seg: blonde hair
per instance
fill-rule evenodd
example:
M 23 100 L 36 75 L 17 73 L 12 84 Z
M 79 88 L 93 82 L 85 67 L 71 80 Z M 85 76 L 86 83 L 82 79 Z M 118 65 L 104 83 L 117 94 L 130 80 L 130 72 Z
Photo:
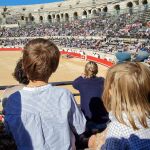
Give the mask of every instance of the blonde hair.
M 98 66 L 95 62 L 91 61 L 89 61 L 85 66 L 85 76 L 86 78 L 90 78 L 95 77 L 98 72 Z
M 105 80 L 103 96 L 104 104 L 107 110 L 112 112 L 120 123 L 127 125 L 123 119 L 122 113 L 124 112 L 126 115 L 130 123 L 134 130 L 138 130 L 139 129 L 137 126 L 133 117 L 133 115 L 138 118 L 138 120 L 140 123 L 144 128 L 148 128 L 147 119 L 148 118 L 150 118 L 150 107 L 149 103 L 150 99 L 150 69 L 145 65 L 141 63 L 137 62 L 125 62 L 127 63 L 118 64 L 109 69 Z

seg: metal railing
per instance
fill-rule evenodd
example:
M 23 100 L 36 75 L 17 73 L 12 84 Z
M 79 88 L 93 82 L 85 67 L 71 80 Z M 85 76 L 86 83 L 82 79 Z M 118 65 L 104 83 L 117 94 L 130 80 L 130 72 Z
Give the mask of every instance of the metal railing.
M 52 84 L 54 86 L 59 86 L 72 85 L 73 81 L 64 81 L 60 82 L 51 82 L 48 84 Z M 7 88 L 13 87 L 17 85 L 6 85 L 4 86 L 0 86 L 0 90 L 5 90 Z M 80 94 L 78 93 L 73 93 L 74 96 L 80 96 Z

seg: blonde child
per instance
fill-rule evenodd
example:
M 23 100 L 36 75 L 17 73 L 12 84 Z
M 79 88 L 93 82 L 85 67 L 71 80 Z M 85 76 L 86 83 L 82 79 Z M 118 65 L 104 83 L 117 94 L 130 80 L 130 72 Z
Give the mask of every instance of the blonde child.
M 102 150 L 127 150 L 125 149 L 132 150 L 149 150 L 150 148 L 150 91 L 150 70 L 148 67 L 141 63 L 129 62 L 125 62 L 127 63 L 118 64 L 109 69 L 105 80 L 103 98 L 104 104 L 106 108 L 109 112 L 109 117 L 111 122 L 108 126 L 105 134 L 100 135 L 98 147 L 101 147 Z M 89 143 L 92 144 L 94 143 Z

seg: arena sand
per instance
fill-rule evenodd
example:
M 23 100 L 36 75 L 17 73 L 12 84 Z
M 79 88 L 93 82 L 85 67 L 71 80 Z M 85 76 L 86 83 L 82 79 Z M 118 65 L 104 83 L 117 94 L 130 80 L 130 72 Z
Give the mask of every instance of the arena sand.
M 58 68 L 54 74 L 53 74 L 49 80 L 49 82 L 55 82 L 68 81 L 72 81 L 76 78 L 83 73 L 86 62 L 87 61 L 76 58 L 61 58 L 60 61 Z M 0 51 L 0 70 L 1 68 L 0 77 L 0 86 L 7 85 L 14 85 L 18 84 L 13 77 L 12 74 L 16 65 L 17 60 L 21 57 L 22 53 L 19 51 Z M 106 73 L 108 68 L 102 65 L 98 65 L 99 67 L 99 71 L 98 76 L 102 76 L 105 77 Z M 63 86 L 63 87 L 69 89 L 70 91 L 74 93 L 78 93 L 79 92 L 74 89 L 73 89 L 71 85 Z M 80 103 L 80 98 L 75 96 L 77 103 Z M 2 96 L 3 91 L 0 91 L 0 99 Z M 0 109 L 1 111 L 1 107 L 0 105 Z

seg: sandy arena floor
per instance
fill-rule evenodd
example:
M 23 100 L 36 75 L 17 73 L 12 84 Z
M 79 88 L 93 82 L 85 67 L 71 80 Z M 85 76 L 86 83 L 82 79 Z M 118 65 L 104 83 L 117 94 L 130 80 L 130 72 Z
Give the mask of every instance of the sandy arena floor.
M 70 81 L 74 80 L 77 77 L 84 71 L 84 67 L 86 63 L 86 61 L 80 59 L 74 58 L 65 59 L 67 58 L 61 58 L 58 69 L 57 70 L 51 77 L 49 81 L 50 82 Z M 12 76 L 13 71 L 15 67 L 17 61 L 21 56 L 21 52 L 17 51 L 5 51 L 7 52 L 0 51 L 0 67 L 1 71 L 0 78 L 0 85 L 11 85 L 18 84 Z M 102 76 L 105 77 L 107 69 L 107 67 L 100 65 L 99 66 L 99 71 L 98 76 Z M 75 90 L 71 87 L 73 86 L 62 86 L 72 91 L 73 93 L 77 93 L 79 92 Z M 0 91 L 0 97 L 2 97 L 2 95 L 3 91 Z M 79 103 L 79 97 L 76 97 L 77 102 Z M 1 110 L 1 105 L 0 108 Z

